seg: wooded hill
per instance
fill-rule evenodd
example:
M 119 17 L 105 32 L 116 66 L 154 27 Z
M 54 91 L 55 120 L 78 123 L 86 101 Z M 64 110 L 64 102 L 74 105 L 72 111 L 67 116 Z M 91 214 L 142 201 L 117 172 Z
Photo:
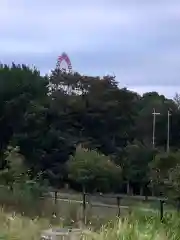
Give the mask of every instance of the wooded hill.
M 30 69 L 24 65 L 18 65 L 12 64 L 12 66 L 0 65 L 0 136 L 1 170 L 10 169 L 11 165 L 7 159 L 7 151 L 21 155 L 26 170 L 31 178 L 41 175 L 41 179 L 48 179 L 50 185 L 56 187 L 62 187 L 64 183 L 69 183 L 72 188 L 80 189 L 84 184 L 89 191 L 97 190 L 102 191 L 119 191 L 124 192 L 131 189 L 134 193 L 145 192 L 149 194 L 154 190 L 156 194 L 165 193 L 169 187 L 177 193 L 179 189 L 179 167 L 180 155 L 178 151 L 180 147 L 180 98 L 178 93 L 173 101 L 155 92 L 148 92 L 141 96 L 137 93 L 118 86 L 122 84 L 111 76 L 97 77 L 83 76 L 78 73 L 69 74 L 56 69 L 48 76 L 41 76 L 39 71 L 35 69 Z M 169 109 L 172 114 L 170 121 L 170 152 L 166 154 L 167 134 L 167 115 Z M 156 116 L 155 149 L 152 148 L 153 109 L 162 114 Z M 12 162 L 16 165 L 16 157 Z

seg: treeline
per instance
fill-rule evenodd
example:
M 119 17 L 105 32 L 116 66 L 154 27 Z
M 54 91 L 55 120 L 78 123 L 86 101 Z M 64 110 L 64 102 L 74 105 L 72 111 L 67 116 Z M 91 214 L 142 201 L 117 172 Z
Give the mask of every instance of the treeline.
M 180 189 L 180 177 L 179 166 L 180 156 L 179 152 L 180 144 L 180 98 L 177 94 L 174 100 L 169 99 L 155 92 L 149 92 L 141 96 L 137 93 L 119 87 L 114 76 L 97 77 L 83 76 L 77 73 L 70 74 L 56 69 L 51 72 L 50 76 L 41 76 L 37 69 L 31 69 L 24 65 L 18 65 L 12 64 L 12 66 L 0 65 L 0 146 L 1 182 L 11 185 L 18 179 L 35 179 L 39 181 L 48 181 L 48 185 L 59 188 L 67 184 L 78 191 L 84 188 L 88 191 L 119 192 L 125 192 L 137 194 L 173 194 L 177 195 Z M 167 138 L 167 117 L 168 109 L 172 115 L 170 119 L 170 152 L 166 152 Z M 156 116 L 155 149 L 152 145 L 153 109 L 162 114 Z

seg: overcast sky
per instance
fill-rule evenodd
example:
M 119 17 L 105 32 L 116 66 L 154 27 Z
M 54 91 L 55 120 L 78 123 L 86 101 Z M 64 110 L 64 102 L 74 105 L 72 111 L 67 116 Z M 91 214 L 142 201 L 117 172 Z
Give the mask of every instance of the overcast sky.
M 65 51 L 69 56 L 71 60 L 73 69 L 84 74 L 96 75 L 115 74 L 121 86 L 125 86 L 136 91 L 140 92 L 156 90 L 170 97 L 174 96 L 175 92 L 180 92 L 180 0 L 75 0 L 70 0 L 66 1 L 58 0 L 0 0 L 0 60 L 4 63 L 10 63 L 13 61 L 17 63 L 24 63 L 36 66 L 44 73 L 55 67 L 57 56 Z

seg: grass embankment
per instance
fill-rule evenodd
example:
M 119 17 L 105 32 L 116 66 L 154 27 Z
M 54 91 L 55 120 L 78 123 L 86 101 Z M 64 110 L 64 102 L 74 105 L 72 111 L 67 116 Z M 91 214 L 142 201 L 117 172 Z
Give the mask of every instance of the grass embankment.
M 151 217 L 147 217 L 137 214 L 139 215 L 130 216 L 126 218 L 119 220 L 111 221 L 105 226 L 96 231 L 89 232 L 87 237 L 82 238 L 88 240 L 126 240 L 130 239 L 135 240 L 180 240 L 180 221 L 178 216 L 172 215 L 166 216 L 162 224 L 157 216 Z M 24 240 L 39 240 L 41 231 L 50 227 L 51 227 L 50 221 L 46 219 L 41 218 L 37 218 L 33 220 L 29 218 L 23 216 L 12 214 L 5 213 L 1 209 L 0 214 L 0 239 L 9 240 L 9 239 Z

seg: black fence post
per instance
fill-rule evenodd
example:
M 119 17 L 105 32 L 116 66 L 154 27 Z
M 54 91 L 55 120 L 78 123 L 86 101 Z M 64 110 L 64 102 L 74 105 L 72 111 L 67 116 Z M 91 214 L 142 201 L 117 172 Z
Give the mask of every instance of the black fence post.
M 177 198 L 177 212 L 180 213 L 180 198 Z
M 160 217 L 161 223 L 163 221 L 164 209 L 164 201 L 162 200 L 160 200 Z
M 54 200 L 55 206 L 57 204 L 58 192 L 59 191 L 55 190 L 54 195 Z
M 53 216 L 56 218 L 58 214 L 58 206 L 57 202 L 58 198 L 58 191 L 56 190 L 54 190 L 54 201 L 53 212 Z M 52 199 L 53 199 L 53 198 L 52 197 Z
M 118 213 L 117 217 L 118 216 L 119 218 L 121 213 L 120 206 L 121 198 L 118 196 L 117 199 Z
M 86 223 L 86 194 L 83 190 L 83 219 L 85 225 Z

